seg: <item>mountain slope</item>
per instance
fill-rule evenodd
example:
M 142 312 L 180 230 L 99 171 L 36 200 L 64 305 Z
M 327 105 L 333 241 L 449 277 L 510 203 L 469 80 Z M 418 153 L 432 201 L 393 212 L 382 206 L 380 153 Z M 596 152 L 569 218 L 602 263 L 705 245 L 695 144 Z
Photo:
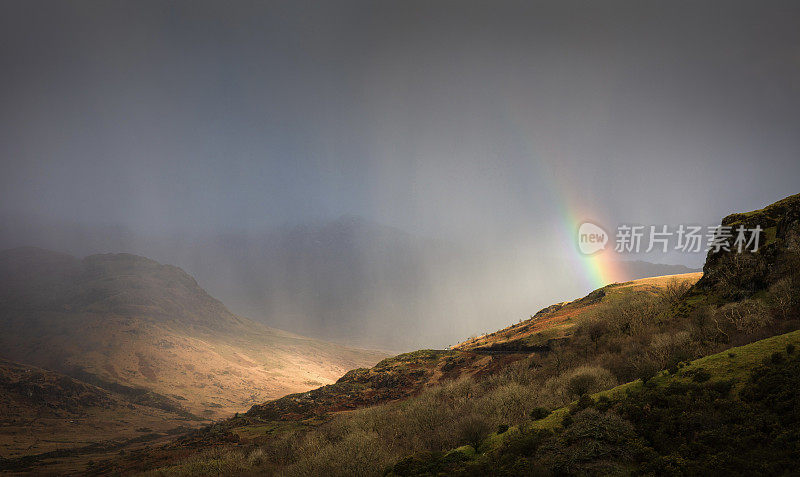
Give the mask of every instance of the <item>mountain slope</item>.
M 582 322 L 581 318 L 590 315 L 598 305 L 619 302 L 636 300 L 642 296 L 651 296 L 670 289 L 679 292 L 693 285 L 702 277 L 702 273 L 688 273 L 676 275 L 670 275 L 640 279 L 628 282 L 611 284 L 596 290 L 581 299 L 552 305 L 541 310 L 529 319 L 496 332 L 469 339 L 453 347 L 455 349 L 471 350 L 482 349 L 505 351 L 533 349 L 566 335 Z
M 433 475 L 475 475 L 483 473 L 502 475 L 556 473 L 569 475 L 641 473 L 691 475 L 781 475 L 793 473 L 797 467 L 797 447 L 800 443 L 796 428 L 800 414 L 800 352 L 800 331 L 793 331 L 684 363 L 673 370 L 661 372 L 644 383 L 640 380 L 590 395 L 552 412 L 545 418 L 491 434 L 474 444 L 439 453 L 418 454 L 401 460 L 385 475 L 400 476 Z
M 265 399 L 331 382 L 348 369 L 377 361 L 382 353 L 352 349 L 272 329 L 232 314 L 220 302 L 209 295 L 181 269 L 129 254 L 94 255 L 81 260 L 67 255 L 31 248 L 0 252 L 0 348 L 4 357 L 70 374 L 106 387 L 115 385 L 152 390 L 170 398 L 193 413 L 206 417 L 229 415 Z
M 690 274 L 644 279 L 609 286 L 596 290 L 584 298 L 568 303 L 554 305 L 539 312 L 530 319 L 500 331 L 465 341 L 448 350 L 421 350 L 385 359 L 370 369 L 353 369 L 335 383 L 312 391 L 288 396 L 253 407 L 245 416 L 260 419 L 303 419 L 325 412 L 336 412 L 401 399 L 417 393 L 422 389 L 461 377 L 490 375 L 500 371 L 514 362 L 548 354 L 567 336 L 600 304 L 654 295 L 675 284 L 690 286 L 700 278 L 699 272 Z
M 169 409 L 166 401 L 153 394 L 139 393 L 112 392 L 61 374 L 31 366 L 0 359 L 0 457 L 0 470 L 23 470 L 31 465 L 55 464 L 60 472 L 78 471 L 83 465 L 76 466 L 68 460 L 85 455 L 106 455 L 124 448 L 129 449 L 159 442 L 204 423 L 177 409 Z
M 368 475 L 381 475 L 392 462 L 396 474 L 437 473 L 435 465 L 468 462 L 494 428 L 501 434 L 512 427 L 526 425 L 580 397 L 639 379 L 649 381 L 666 368 L 671 373 L 695 359 L 800 328 L 800 268 L 791 266 L 800 255 L 800 243 L 793 239 L 800 231 L 796 211 L 800 211 L 800 195 L 783 200 L 780 213 L 770 217 L 777 225 L 762 250 L 738 256 L 710 254 L 704 271 L 716 280 L 697 279 L 699 274 L 642 280 L 603 287 L 581 299 L 549 306 L 527 320 L 500 331 L 473 339 L 447 350 L 422 350 L 386 359 L 371 369 L 352 370 L 333 385 L 254 406 L 247 414 L 207 427 L 171 445 L 125 460 L 106 463 L 105 470 L 162 468 L 170 474 L 225 468 L 228 473 L 266 472 L 287 475 L 349 474 L 356 471 Z M 590 455 L 580 456 L 583 473 L 605 468 Z M 580 417 L 581 426 L 603 424 L 607 418 L 590 413 Z M 517 442 L 524 457 L 532 455 L 539 441 Z M 713 387 L 698 389 L 705 396 L 727 398 Z M 758 264 L 761 280 L 751 280 L 753 269 L 740 263 Z M 714 410 L 713 399 L 701 402 L 700 414 Z M 505 462 L 491 462 L 489 468 L 477 468 L 484 475 Z M 527 467 L 508 471 L 509 476 L 536 470 Z M 180 452 L 193 448 L 193 458 L 183 461 Z M 418 451 L 424 458 L 401 459 Z M 670 396 L 685 399 L 689 389 Z M 691 427 L 691 420 L 677 420 L 678 424 Z M 224 454 L 215 446 L 227 441 Z M 548 468 L 561 473 L 560 462 Z M 767 416 L 769 412 L 759 404 L 755 408 Z M 475 468 L 459 469 L 469 475 Z

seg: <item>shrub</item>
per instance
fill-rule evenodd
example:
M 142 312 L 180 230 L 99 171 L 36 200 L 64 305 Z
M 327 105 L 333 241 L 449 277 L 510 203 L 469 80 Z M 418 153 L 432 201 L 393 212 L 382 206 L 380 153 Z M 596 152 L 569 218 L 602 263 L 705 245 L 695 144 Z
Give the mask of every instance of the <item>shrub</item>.
M 509 423 L 513 425 L 519 424 L 526 420 L 528 416 L 528 411 L 533 392 L 532 388 L 513 382 L 502 384 L 491 390 L 479 399 L 475 404 L 475 409 L 488 418 L 498 423 Z
M 787 320 L 791 317 L 798 303 L 798 291 L 794 286 L 793 281 L 790 276 L 774 283 L 769 289 L 766 299 L 772 310 L 773 315 L 778 319 Z
M 551 454 L 549 467 L 558 475 L 620 475 L 629 473 L 624 470 L 633 461 L 636 436 L 633 425 L 626 420 L 612 413 L 600 413 L 593 409 L 587 409 L 575 415 L 558 440 L 553 449 L 549 449 Z
M 461 419 L 457 427 L 461 443 L 472 445 L 475 450 L 478 450 L 483 440 L 488 436 L 491 431 L 488 421 L 482 416 L 478 414 L 471 414 Z
M 598 361 L 605 368 L 611 372 L 618 382 L 624 383 L 632 381 L 636 379 L 636 374 L 635 359 L 632 358 L 634 354 L 630 349 L 624 354 L 620 352 L 610 353 L 605 353 L 599 357 Z
M 596 351 L 598 350 L 600 341 L 609 333 L 609 326 L 606 321 L 596 317 L 592 317 L 583 323 L 579 325 L 575 334 L 587 336 L 594 345 Z
M 294 462 L 296 456 L 295 449 L 299 448 L 303 440 L 300 432 L 292 432 L 280 434 L 266 441 L 262 449 L 268 457 L 268 460 L 278 465 L 288 465 Z
M 634 295 L 624 300 L 613 302 L 602 303 L 595 311 L 593 315 L 594 319 L 605 323 L 610 333 L 620 335 L 634 336 L 639 334 L 649 327 L 664 310 L 663 306 L 657 296 Z
M 667 371 L 668 371 L 669 374 L 673 375 L 678 373 L 679 369 L 679 367 L 677 363 L 675 363 L 671 365 L 670 366 Z
M 546 408 L 542 407 L 537 407 L 530 411 L 530 415 L 531 419 L 536 420 L 540 420 L 545 418 L 551 414 L 551 411 Z
M 686 331 L 680 331 L 669 333 L 659 333 L 652 336 L 648 349 L 648 355 L 657 363 L 660 368 L 665 368 L 680 361 L 690 358 L 692 353 L 690 347 L 690 334 Z
M 716 279 L 716 291 L 724 298 L 730 300 L 739 300 L 747 297 L 764 286 L 767 269 L 767 264 L 755 254 L 749 253 L 727 253 L 713 270 L 713 277 L 709 276 L 710 280 Z
M 257 448 L 250 453 L 247 458 L 248 464 L 253 467 L 261 467 L 267 462 L 268 458 L 267 453 L 261 448 Z
M 584 396 L 597 386 L 596 377 L 587 373 L 579 374 L 572 377 L 567 384 L 567 391 L 575 397 Z
M 695 370 L 692 376 L 692 380 L 699 383 L 707 381 L 711 378 L 711 376 L 709 372 L 702 368 L 697 368 L 699 369 Z
M 567 413 L 563 418 L 561 422 L 562 427 L 566 428 L 572 425 L 574 421 L 572 414 Z
M 400 456 L 389 451 L 378 435 L 374 433 L 366 433 L 362 431 L 356 431 L 349 434 L 336 443 L 329 443 L 320 448 L 308 447 L 299 450 L 301 456 L 295 464 L 286 469 L 286 475 L 293 476 L 323 475 L 330 476 L 357 476 L 380 475 L 386 467 Z
M 652 378 L 659 372 L 661 368 L 654 360 L 646 358 L 642 358 L 635 366 L 636 370 L 636 377 L 644 383 L 646 383 Z
M 580 398 L 570 409 L 570 413 L 574 414 L 588 408 L 593 406 L 595 403 L 593 399 L 587 394 L 583 394 Z
M 715 315 L 721 316 L 723 322 L 731 324 L 738 332 L 751 333 L 771 323 L 772 318 L 760 301 L 747 299 L 740 302 L 730 303 L 721 307 L 716 310 Z
M 544 403 L 553 407 L 564 405 L 583 394 L 589 394 L 612 388 L 618 383 L 612 374 L 604 368 L 599 366 L 579 366 L 556 377 L 551 378 L 546 381 L 544 385 L 544 393 L 551 401 Z
M 679 302 L 691 288 L 691 284 L 689 281 L 673 279 L 669 282 L 659 294 L 659 298 L 668 306 L 671 306 Z

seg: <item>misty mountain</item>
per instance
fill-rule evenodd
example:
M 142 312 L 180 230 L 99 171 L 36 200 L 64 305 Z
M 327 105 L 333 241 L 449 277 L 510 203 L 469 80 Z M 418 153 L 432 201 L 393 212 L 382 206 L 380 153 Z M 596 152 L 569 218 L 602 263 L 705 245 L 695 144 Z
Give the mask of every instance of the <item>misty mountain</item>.
M 234 233 L 190 236 L 145 237 L 119 226 L 84 226 L 19 220 L 7 221 L 0 245 L 15 246 L 24 244 L 56 249 L 79 255 L 106 252 L 130 252 L 181 266 L 237 313 L 278 328 L 353 345 L 399 350 L 424 346 L 441 347 L 523 318 L 546 304 L 565 299 L 565 293 L 583 293 L 580 268 L 557 257 L 523 255 L 513 249 L 486 250 L 423 237 L 356 217 L 346 216 L 337 220 L 279 228 L 259 234 Z M 695 271 L 684 266 L 656 264 L 642 261 L 623 261 L 619 281 Z M 558 277 L 546 272 L 558 269 Z

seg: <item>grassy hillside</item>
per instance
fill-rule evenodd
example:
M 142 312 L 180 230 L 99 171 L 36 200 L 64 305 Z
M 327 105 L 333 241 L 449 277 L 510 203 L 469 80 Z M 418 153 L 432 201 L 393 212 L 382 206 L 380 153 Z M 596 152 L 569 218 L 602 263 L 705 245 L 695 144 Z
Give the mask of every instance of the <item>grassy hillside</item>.
M 554 333 L 546 342 L 532 343 L 527 329 L 516 338 L 508 330 L 468 343 L 450 351 L 424 350 L 387 359 L 371 370 L 354 370 L 334 385 L 257 406 L 250 413 L 210 427 L 174 447 L 136 456 L 136 462 L 115 463 L 113 468 L 160 468 L 159 475 L 190 475 L 200 472 L 248 473 L 259 472 L 301 475 L 324 473 L 328 475 L 380 475 L 388 466 L 401 475 L 427 472 L 433 469 L 464 472 L 469 463 L 486 464 L 487 452 L 505 444 L 502 436 L 535 429 L 551 431 L 560 427 L 571 408 L 566 406 L 584 394 L 613 395 L 642 387 L 640 376 L 653 386 L 668 375 L 657 370 L 670 368 L 670 378 L 691 381 L 702 363 L 710 372 L 742 377 L 762 358 L 799 336 L 797 332 L 755 343 L 741 350 L 713 354 L 731 346 L 731 340 L 747 342 L 799 326 L 796 318 L 770 322 L 757 329 L 730 333 L 726 341 L 708 340 L 709 336 L 722 340 L 725 336 L 712 334 L 694 315 L 677 315 L 691 293 L 687 288 L 697 275 L 637 281 L 606 287 L 570 304 L 560 304 L 538 313 L 525 328 L 553 316 L 570 317 L 538 324 L 541 331 Z M 196 449 L 191 458 L 176 457 L 175 449 Z M 419 377 L 415 387 L 406 386 L 409 375 Z M 692 356 L 714 355 L 689 363 Z M 616 388 L 615 384 L 636 381 Z
M 555 340 L 567 337 L 580 324 L 593 315 L 598 307 L 614 305 L 655 296 L 664 291 L 674 295 L 679 295 L 700 279 L 703 273 L 689 273 L 677 275 L 670 275 L 641 279 L 628 282 L 611 284 L 596 290 L 585 297 L 569 302 L 555 304 L 541 310 L 529 319 L 493 333 L 469 339 L 453 347 L 458 350 L 470 350 L 481 349 L 503 351 L 533 349 L 551 344 Z
M 733 381 L 733 392 L 738 394 L 751 372 L 760 364 L 777 353 L 783 353 L 787 350 L 800 345 L 800 330 L 768 338 L 740 347 L 736 347 L 689 362 L 680 364 L 673 369 L 661 371 L 644 383 L 641 379 L 590 395 L 593 400 L 623 401 L 628 394 L 638 392 L 647 387 L 665 387 L 677 384 L 686 384 L 692 381 L 697 381 L 699 376 L 702 381 Z M 530 427 L 541 429 L 554 429 L 561 427 L 563 420 L 578 403 L 572 403 L 573 407 L 563 407 L 553 411 L 547 417 L 532 423 Z
M 495 333 L 468 340 L 448 350 L 421 350 L 385 359 L 372 368 L 360 368 L 349 371 L 334 384 L 303 393 L 294 394 L 253 407 L 241 420 L 299 420 L 326 413 L 355 409 L 405 398 L 432 386 L 458 378 L 492 376 L 515 362 L 545 357 L 575 332 L 575 328 L 589 320 L 597 311 L 627 301 L 658 299 L 663 294 L 682 293 L 700 277 L 699 273 L 643 279 L 604 287 L 579 300 L 546 308 L 527 320 Z
M 645 382 L 640 380 L 583 397 L 569 406 L 557 409 L 542 419 L 510 428 L 504 427 L 471 445 L 444 452 L 419 454 L 402 460 L 393 466 L 388 475 L 477 475 L 488 473 L 494 475 L 549 474 L 626 474 L 646 472 L 687 474 L 724 473 L 731 475 L 762 473 L 784 474 L 796 468 L 800 437 L 793 426 L 800 417 L 800 331 L 794 331 L 681 364 L 674 370 L 663 371 Z

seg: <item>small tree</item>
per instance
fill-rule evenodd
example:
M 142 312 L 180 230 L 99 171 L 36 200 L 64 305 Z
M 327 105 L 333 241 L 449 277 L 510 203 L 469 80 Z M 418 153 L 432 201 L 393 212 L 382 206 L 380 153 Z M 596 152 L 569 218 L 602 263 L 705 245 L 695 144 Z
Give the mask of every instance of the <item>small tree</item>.
M 772 323 L 772 318 L 767 312 L 761 302 L 747 299 L 740 302 L 730 303 L 719 308 L 716 313 L 720 315 L 723 320 L 733 325 L 736 330 L 740 332 L 751 333 L 762 327 Z
M 461 420 L 458 428 L 461 441 L 474 447 L 477 452 L 483 440 L 488 436 L 491 431 L 491 427 L 487 420 L 482 416 L 477 414 L 470 414 Z
M 646 383 L 657 374 L 660 370 L 660 368 L 656 362 L 651 359 L 644 358 L 636 366 L 636 377 L 642 380 L 643 383 Z
M 572 397 L 579 397 L 585 395 L 597 387 L 597 379 L 593 375 L 586 373 L 584 374 L 579 374 L 572 377 L 567 384 L 567 390 Z
M 593 343 L 595 347 L 596 352 L 599 348 L 599 344 L 603 337 L 605 335 L 609 332 L 609 328 L 607 324 L 603 321 L 595 318 L 587 322 L 585 326 L 588 336 Z
M 769 289 L 767 300 L 776 318 L 785 320 L 790 318 L 797 303 L 797 292 L 792 285 L 792 280 L 789 278 L 785 278 L 773 284 Z

